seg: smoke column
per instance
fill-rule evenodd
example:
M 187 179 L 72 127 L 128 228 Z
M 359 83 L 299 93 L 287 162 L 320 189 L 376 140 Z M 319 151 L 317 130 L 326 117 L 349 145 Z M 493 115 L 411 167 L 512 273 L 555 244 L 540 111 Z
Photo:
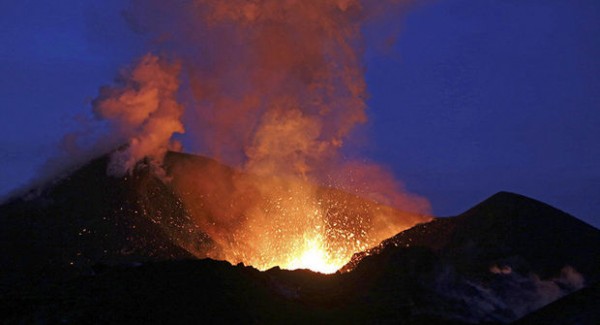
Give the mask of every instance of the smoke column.
M 179 69 L 177 65 L 170 65 L 154 55 L 148 54 L 140 59 L 138 63 L 132 71 L 124 71 L 117 80 L 117 86 L 105 86 L 100 89 L 100 94 L 93 102 L 93 112 L 98 118 L 110 121 L 112 126 L 112 131 L 127 139 L 127 147 L 114 153 L 108 171 L 110 175 L 121 176 L 132 170 L 137 162 L 147 157 L 155 160 L 160 161 L 170 146 L 171 138 L 174 133 L 180 133 L 184 132 L 183 126 L 180 120 L 183 109 L 178 103 L 175 97 L 179 87 L 178 75 Z
M 236 173 L 214 167 L 207 167 L 201 171 L 179 167 L 174 173 L 187 176 L 185 181 L 176 181 L 172 184 L 194 215 L 195 221 L 219 246 L 212 256 L 267 267 L 277 265 L 295 265 L 304 255 L 331 260 L 343 255 L 335 264 L 340 264 L 352 254 L 425 219 L 429 209 L 427 200 L 406 193 L 385 169 L 376 165 L 345 161 L 339 153 L 356 126 L 366 121 L 366 87 L 362 62 L 363 47 L 362 30 L 365 25 L 392 13 L 400 13 L 405 1 L 314 0 L 237 0 L 225 1 L 203 0 L 166 2 L 155 0 L 135 0 L 124 15 L 134 29 L 151 37 L 153 45 L 160 56 L 148 54 L 127 72 L 121 74 L 115 86 L 103 87 L 93 105 L 96 116 L 110 121 L 113 130 L 127 138 L 128 145 L 114 154 L 108 172 L 119 176 L 131 170 L 140 159 L 149 157 L 159 164 L 170 145 L 172 135 L 186 130 L 201 153 L 235 167 Z M 354 195 L 375 200 L 381 204 L 371 203 L 333 191 L 325 192 L 319 186 L 340 188 Z M 390 210 L 389 206 L 414 214 L 404 214 Z

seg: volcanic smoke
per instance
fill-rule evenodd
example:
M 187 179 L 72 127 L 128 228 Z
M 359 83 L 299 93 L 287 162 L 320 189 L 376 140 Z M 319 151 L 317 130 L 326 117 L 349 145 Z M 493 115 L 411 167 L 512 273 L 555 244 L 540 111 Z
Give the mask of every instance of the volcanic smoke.
M 186 131 L 195 151 L 234 167 L 234 171 L 209 164 L 201 169 L 184 165 L 174 168 L 172 181 L 162 178 L 180 195 L 195 224 L 215 242 L 216 246 L 206 255 L 235 263 L 242 262 L 264 270 L 277 265 L 283 268 L 308 268 L 323 272 L 334 272 L 348 261 L 352 254 L 377 244 L 382 240 L 428 218 L 429 206 L 423 198 L 406 193 L 398 182 L 380 166 L 343 159 L 341 152 L 356 126 L 366 121 L 366 87 L 362 62 L 363 45 L 362 30 L 366 24 L 385 13 L 399 13 L 403 1 L 384 1 L 369 5 L 360 0 L 242 0 L 220 1 L 203 0 L 171 2 L 142 0 L 132 2 L 125 16 L 136 30 L 151 36 L 155 50 L 139 59 L 135 65 L 121 73 L 113 86 L 103 87 L 93 103 L 93 111 L 98 118 L 109 121 L 113 131 L 128 143 L 112 156 L 109 173 L 118 176 L 131 172 L 138 161 L 147 157 L 159 166 L 166 151 L 177 147 L 172 135 Z

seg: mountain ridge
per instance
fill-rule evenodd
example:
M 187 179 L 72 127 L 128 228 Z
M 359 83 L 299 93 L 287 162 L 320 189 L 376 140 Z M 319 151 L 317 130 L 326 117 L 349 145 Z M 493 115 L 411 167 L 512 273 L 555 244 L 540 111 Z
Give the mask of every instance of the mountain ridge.
M 498 259 L 503 255 L 508 258 L 514 250 L 530 259 L 534 258 L 539 259 L 533 252 L 526 252 L 527 241 L 551 241 L 553 233 L 568 239 L 576 234 L 577 240 L 570 240 L 557 243 L 561 259 L 571 262 L 573 267 L 580 266 L 587 275 L 600 269 L 600 261 L 589 267 L 584 266 L 587 256 L 600 256 L 600 248 L 593 247 L 589 242 L 598 242 L 600 238 L 600 232 L 592 226 L 562 211 L 544 203 L 518 194 L 501 191 L 455 217 L 437 218 L 430 222 L 419 224 L 384 241 L 379 245 L 367 251 L 355 254 L 352 259 L 341 271 L 347 271 L 353 268 L 361 259 L 388 247 L 395 247 L 424 246 L 436 251 L 440 251 L 450 249 L 459 250 L 462 254 L 473 253 L 468 246 L 493 246 Z M 548 261 L 538 261 L 534 267 L 533 271 L 546 277 L 557 274 L 560 269 L 555 265 L 541 265 Z M 539 238 L 531 238 L 529 234 L 520 237 L 518 230 L 534 227 L 548 227 Z M 579 260 L 571 260 L 568 253 L 564 252 L 574 247 L 579 251 L 594 251 Z M 509 246 L 501 249 L 499 242 L 505 243 Z M 476 243 L 467 243 L 466 240 L 474 240 Z M 454 230 L 461 227 L 460 233 Z
M 149 165 L 144 163 L 131 175 L 120 178 L 108 178 L 104 171 L 109 159 L 105 156 L 93 161 L 72 175 L 49 187 L 38 197 L 26 200 L 18 198 L 0 206 L 0 260 L 5 267 L 0 270 L 0 300 L 5 320 L 18 322 L 64 320 L 76 323 L 94 321 L 204 321 L 280 322 L 285 320 L 360 323 L 368 322 L 393 323 L 403 320 L 410 324 L 509 323 L 521 317 L 600 278 L 600 231 L 572 216 L 539 201 L 509 192 L 499 192 L 455 217 L 433 219 L 396 234 L 370 250 L 356 254 L 340 273 L 325 275 L 304 270 L 290 271 L 275 268 L 262 272 L 252 267 L 207 259 L 198 260 L 190 251 L 199 252 L 212 245 L 211 238 L 198 229 L 189 228 L 191 211 L 174 191 L 153 174 Z M 214 164 L 218 168 L 227 168 L 212 159 L 182 154 L 169 154 L 164 162 L 167 167 L 184 159 L 193 164 Z M 171 239 L 181 231 L 187 232 L 177 243 Z M 339 199 L 342 194 L 326 190 L 324 194 Z M 353 213 L 353 209 L 341 209 L 341 214 Z

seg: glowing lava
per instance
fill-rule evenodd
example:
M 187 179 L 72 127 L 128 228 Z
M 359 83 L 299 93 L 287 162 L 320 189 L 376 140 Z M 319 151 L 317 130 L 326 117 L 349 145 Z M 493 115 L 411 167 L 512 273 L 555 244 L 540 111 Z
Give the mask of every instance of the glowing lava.
M 318 236 L 315 238 L 305 240 L 305 245 L 303 249 L 299 251 L 297 257 L 294 258 L 290 264 L 283 266 L 283 268 L 292 270 L 299 269 L 308 269 L 317 272 L 328 274 L 334 273 L 344 265 L 344 261 L 330 257 L 326 249 L 322 236 Z
M 330 187 L 323 187 L 296 177 L 257 176 L 252 174 L 238 173 L 215 162 L 207 162 L 201 165 L 184 165 L 173 170 L 172 184 L 182 198 L 190 217 L 189 222 L 194 229 L 198 229 L 212 240 L 207 246 L 194 245 L 196 238 L 181 239 L 177 242 L 199 258 L 209 258 L 228 261 L 233 264 L 242 263 L 264 271 L 277 266 L 284 269 L 307 269 L 322 273 L 334 273 L 350 261 L 353 254 L 369 248 L 424 219 L 422 215 L 402 212 L 391 207 Z M 177 237 L 182 233 L 174 231 Z

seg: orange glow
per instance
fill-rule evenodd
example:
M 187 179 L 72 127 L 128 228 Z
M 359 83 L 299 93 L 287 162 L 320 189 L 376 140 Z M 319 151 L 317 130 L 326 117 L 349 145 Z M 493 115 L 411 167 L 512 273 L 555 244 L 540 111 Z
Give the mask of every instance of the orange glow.
M 305 238 L 304 247 L 297 252 L 292 252 L 292 261 L 287 265 L 282 265 L 282 268 L 291 270 L 300 269 L 307 269 L 318 272 L 327 274 L 334 273 L 345 264 L 348 260 L 340 260 L 339 257 L 336 261 L 336 256 L 330 256 L 326 249 L 322 236 L 317 235 L 313 238 Z
M 334 188 L 319 186 L 296 177 L 272 177 L 251 175 L 230 169 L 214 161 L 203 163 L 177 164 L 169 171 L 173 175 L 172 184 L 185 203 L 193 223 L 213 240 L 215 245 L 207 251 L 198 249 L 193 245 L 181 245 L 199 257 L 209 257 L 228 261 L 233 264 L 242 263 L 264 270 L 277 266 L 287 269 L 308 269 L 323 273 L 332 273 L 347 263 L 353 254 L 376 245 L 383 240 L 427 218 L 424 214 L 403 212 L 388 206 Z M 419 206 L 406 206 L 414 210 Z M 381 177 L 376 172 L 372 177 Z
M 324 273 L 332 273 L 347 262 L 355 252 L 364 250 L 426 218 L 429 208 L 425 200 L 410 194 L 384 168 L 362 162 L 348 162 L 339 150 L 353 141 L 355 127 L 366 122 L 367 94 L 361 55 L 363 51 L 362 25 L 378 15 L 409 1 L 305 0 L 233 0 L 227 1 L 195 0 L 175 7 L 164 1 L 133 1 L 131 20 L 157 36 L 156 43 L 163 44 L 168 58 L 173 57 L 178 63 L 172 67 L 151 55 L 134 70 L 133 80 L 103 94 L 97 104 L 97 110 L 127 131 L 131 149 L 116 162 L 125 162 L 124 170 L 130 170 L 143 155 L 158 159 L 169 145 L 170 136 L 185 129 L 197 143 L 196 151 L 234 167 L 230 168 L 211 160 L 177 163 L 166 168 L 166 183 L 180 198 L 186 214 L 184 224 L 168 230 L 174 241 L 195 255 L 251 265 L 262 270 L 277 266 L 290 269 L 305 268 Z M 196 231 L 209 239 L 206 244 L 192 235 Z M 184 99 L 186 115 L 177 100 Z

